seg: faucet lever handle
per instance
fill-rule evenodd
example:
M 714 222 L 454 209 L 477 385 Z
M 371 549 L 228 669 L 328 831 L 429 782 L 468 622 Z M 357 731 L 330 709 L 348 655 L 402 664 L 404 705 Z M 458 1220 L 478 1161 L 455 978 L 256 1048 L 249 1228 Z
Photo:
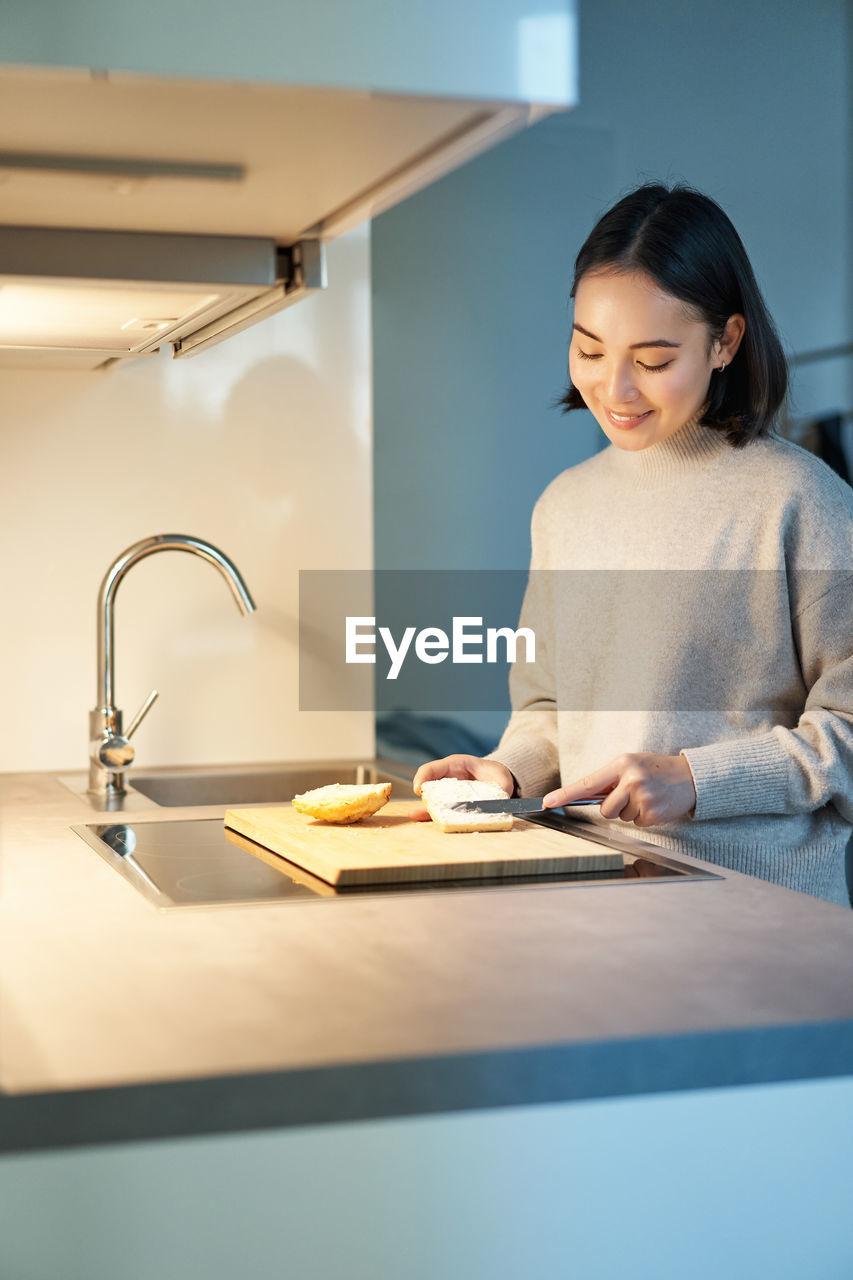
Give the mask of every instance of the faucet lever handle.
M 125 739 L 129 740 L 141 723 L 157 699 L 159 695 L 157 690 L 152 690 L 132 720 L 124 734 Z

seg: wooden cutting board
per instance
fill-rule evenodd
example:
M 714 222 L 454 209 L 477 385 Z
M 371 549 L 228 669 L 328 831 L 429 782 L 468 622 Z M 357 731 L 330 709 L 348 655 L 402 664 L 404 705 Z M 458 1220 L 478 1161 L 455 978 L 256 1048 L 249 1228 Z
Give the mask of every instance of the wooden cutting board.
M 299 814 L 291 805 L 227 810 L 224 825 L 335 887 L 375 883 L 552 874 L 622 869 L 622 853 L 572 835 L 516 819 L 511 831 L 443 834 L 432 822 L 415 822 L 407 816 L 415 801 L 392 801 L 372 817 L 350 825 L 330 824 Z

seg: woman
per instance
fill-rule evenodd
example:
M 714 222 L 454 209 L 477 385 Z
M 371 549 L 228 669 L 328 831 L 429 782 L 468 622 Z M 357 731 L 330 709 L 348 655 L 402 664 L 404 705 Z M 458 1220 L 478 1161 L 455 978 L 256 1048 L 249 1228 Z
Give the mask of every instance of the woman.
M 521 619 L 538 637 L 535 666 L 516 665 L 510 678 L 513 714 L 497 748 L 488 759 L 458 755 L 423 765 L 414 777 L 416 793 L 426 779 L 447 776 L 495 781 L 510 794 L 544 795 L 548 808 L 607 793 L 599 808 L 578 809 L 576 817 L 649 829 L 661 845 L 847 905 L 843 859 L 853 817 L 853 491 L 818 459 L 773 434 L 772 423 L 788 389 L 785 358 L 741 241 L 719 205 L 689 188 L 651 184 L 630 193 L 600 220 L 577 256 L 572 293 L 575 311 L 565 410 L 588 407 L 612 446 L 556 478 L 538 501 L 532 519 L 532 563 Z

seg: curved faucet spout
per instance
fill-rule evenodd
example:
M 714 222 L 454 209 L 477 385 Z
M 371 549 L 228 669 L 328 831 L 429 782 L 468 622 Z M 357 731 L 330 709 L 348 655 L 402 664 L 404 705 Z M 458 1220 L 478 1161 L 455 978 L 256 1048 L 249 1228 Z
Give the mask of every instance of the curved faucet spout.
M 140 560 L 156 552 L 171 550 L 183 551 L 199 556 L 215 566 L 225 577 L 242 614 L 250 614 L 257 608 L 241 575 L 231 560 L 220 549 L 194 536 L 175 534 L 162 534 L 143 539 L 132 545 L 119 555 L 108 570 L 101 584 L 98 599 L 97 657 L 98 679 L 98 707 L 111 709 L 114 705 L 114 602 L 118 587 L 130 568 Z
M 151 694 L 124 734 L 122 712 L 115 706 L 114 667 L 114 606 L 117 589 L 129 569 L 142 558 L 159 551 L 173 550 L 189 552 L 213 564 L 225 577 L 241 612 L 247 614 L 254 612 L 256 607 L 248 588 L 233 562 L 215 546 L 193 536 L 176 534 L 162 534 L 144 539 L 127 548 L 111 565 L 100 586 L 97 615 L 97 704 L 89 718 L 89 742 L 90 752 L 89 791 L 106 803 L 125 795 L 124 773 L 134 759 L 134 748 L 128 740 L 156 698 L 156 690 Z

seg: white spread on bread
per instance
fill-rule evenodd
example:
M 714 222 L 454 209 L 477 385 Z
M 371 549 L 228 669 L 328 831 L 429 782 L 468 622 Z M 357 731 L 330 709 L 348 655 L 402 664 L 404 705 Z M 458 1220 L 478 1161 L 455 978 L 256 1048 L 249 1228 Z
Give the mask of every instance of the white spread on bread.
M 444 833 L 455 833 L 511 830 L 514 820 L 510 813 L 484 813 L 457 811 L 452 807 L 459 802 L 490 799 L 507 799 L 506 792 L 497 784 L 484 781 L 445 778 L 426 782 L 422 786 L 421 796 L 433 821 Z

